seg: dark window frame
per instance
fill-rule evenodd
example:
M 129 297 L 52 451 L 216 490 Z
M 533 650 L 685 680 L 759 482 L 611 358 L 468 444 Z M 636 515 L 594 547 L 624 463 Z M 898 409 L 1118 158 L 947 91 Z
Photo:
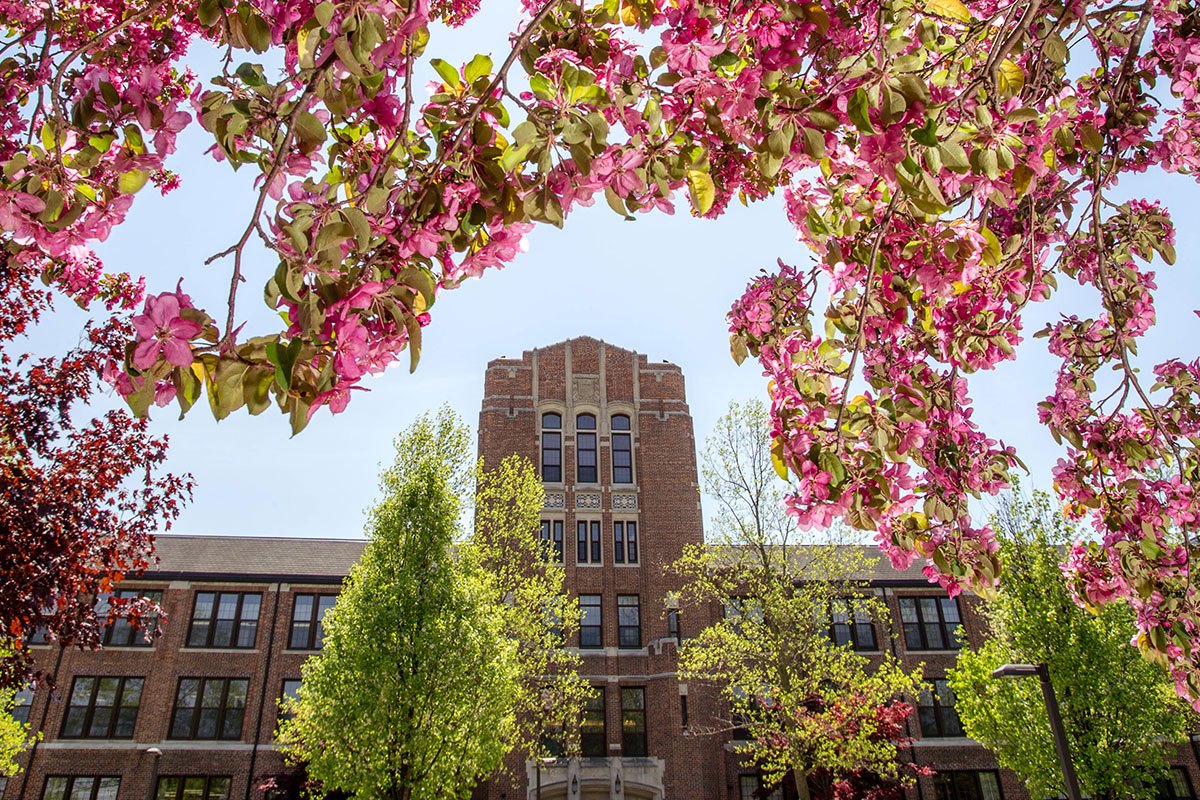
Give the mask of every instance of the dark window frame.
M 564 520 L 560 519 L 541 520 L 539 539 L 543 547 L 553 554 L 553 563 L 565 564 L 565 553 Z
M 299 693 L 289 693 L 289 684 L 295 684 L 297 691 L 302 683 L 301 678 L 284 678 L 281 682 L 281 690 L 278 702 L 279 720 L 290 718 L 290 715 L 285 712 L 283 706 L 283 702 L 286 698 L 295 696 Z
M 230 677 L 193 677 L 179 677 L 173 703 L 167 739 L 174 740 L 219 741 L 236 741 L 241 739 L 245 723 L 245 713 L 249 700 L 249 679 Z M 223 683 L 215 724 L 216 736 L 200 736 L 198 730 L 205 707 L 203 701 L 207 686 L 214 682 Z M 246 702 L 239 708 L 229 706 L 230 687 L 237 681 L 245 684 L 244 697 Z M 197 683 L 195 693 L 195 705 L 188 707 L 179 706 L 181 692 L 186 681 L 193 681 Z M 236 735 L 225 734 L 226 718 L 231 710 L 239 711 L 241 716 Z M 179 713 L 184 710 L 192 712 L 187 734 L 176 734 L 176 730 Z
M 678 645 L 682 645 L 682 639 L 680 613 L 679 609 L 675 608 L 669 608 L 667 613 L 668 629 L 668 636 L 674 639 Z
M 640 595 L 634 594 L 618 594 L 617 599 L 618 646 L 623 649 L 638 649 L 642 647 L 642 633 L 640 613 Z M 628 618 L 622 611 L 632 609 L 635 620 L 633 624 L 626 624 Z
M 580 741 L 580 753 L 583 758 L 606 758 L 608 754 L 607 742 L 606 695 L 605 686 L 592 686 L 595 692 L 585 700 L 581 716 Z M 588 730 L 589 723 L 599 723 L 599 730 Z
M 136 647 L 153 648 L 160 619 L 157 614 L 152 614 L 143 621 L 143 625 L 136 625 L 121 617 L 116 618 L 106 625 L 102 641 L 103 647 Z M 128 599 L 132 600 L 147 598 L 161 608 L 164 594 L 163 590 L 141 589 L 120 589 L 102 596 L 98 598 L 96 610 L 98 616 L 102 614 L 107 615 L 110 605 L 109 596 L 122 600 Z M 145 635 L 148 629 L 150 638 Z
M 933 777 L 934 791 L 936 800 L 987 800 L 982 783 L 982 775 L 988 775 L 995 782 L 996 800 L 1003 800 L 1003 789 L 998 770 L 985 769 L 981 770 L 941 770 Z M 967 778 L 973 778 L 973 786 L 962 792 L 957 780 L 958 777 Z
M 598 433 L 595 414 L 584 412 L 576 415 L 575 426 L 575 451 L 576 483 L 589 484 L 595 484 L 599 482 Z M 585 454 L 588 454 L 591 463 L 585 463 Z
M 849 643 L 855 652 L 879 652 L 879 647 L 874 624 L 867 612 L 863 609 L 853 606 L 851 598 L 832 598 L 830 602 L 830 637 L 835 645 L 841 646 Z
M 899 597 L 901 624 L 906 649 L 910 651 L 955 651 L 961 649 L 963 639 L 962 628 L 962 613 L 957 599 L 944 596 L 922 595 Z M 927 619 L 923 601 L 933 600 L 937 619 Z M 947 607 L 953 607 L 958 620 L 947 623 L 946 612 Z M 934 644 L 930 635 L 931 630 L 937 630 L 942 641 L 940 645 Z M 908 619 L 907 609 L 912 609 L 913 619 Z
M 541 416 L 540 453 L 541 478 L 543 482 L 552 483 L 561 483 L 563 479 L 562 474 L 562 414 L 555 412 L 544 412 Z M 547 457 L 549 453 L 557 453 L 557 463 L 550 463 Z M 557 418 L 556 422 L 548 424 L 549 417 Z
M 603 636 L 603 608 L 602 595 L 596 594 L 580 594 L 579 601 L 581 612 L 581 620 L 579 632 L 580 649 L 600 649 L 604 647 Z M 586 624 L 587 609 L 595 609 L 598 624 L 592 625 Z M 594 640 L 592 635 L 594 630 Z
M 639 565 L 638 521 L 634 520 L 613 520 L 614 563 L 629 565 Z
M 598 566 L 603 564 L 602 553 L 601 521 L 597 519 L 578 519 L 577 524 L 576 547 L 576 563 L 585 565 Z
M 231 793 L 232 783 L 232 776 L 228 775 L 164 775 L 158 776 L 155 788 L 155 800 L 184 800 L 188 781 L 204 781 L 204 788 L 201 796 L 202 800 L 228 800 Z M 213 781 L 225 781 L 224 795 L 213 795 Z M 170 794 L 163 794 L 164 782 L 177 781 L 174 792 Z
M 1184 767 L 1171 765 L 1168 772 L 1168 776 L 1159 782 L 1157 800 L 1196 800 L 1195 790 L 1188 772 Z M 1178 781 L 1182 781 L 1186 794 L 1179 794 L 1176 790 Z
M 47 774 L 43 785 L 42 800 L 48 800 L 48 793 L 51 781 L 64 780 L 65 784 L 61 795 L 56 796 L 57 800 L 69 800 L 73 796 L 76 782 L 80 781 L 89 780 L 93 782 L 91 790 L 88 795 L 88 800 L 97 800 L 102 782 L 107 781 L 115 781 L 114 798 L 118 795 L 120 790 L 121 776 L 117 775 L 67 775 Z
M 629 415 L 623 414 L 615 414 L 610 417 L 612 476 L 612 483 L 624 485 L 633 484 L 633 461 L 631 419 Z M 624 427 L 619 427 L 618 420 L 624 420 Z
M 14 704 L 10 713 L 13 718 L 19 722 L 24 724 L 28 724 L 32 709 L 35 696 L 35 689 L 29 685 L 25 685 L 16 691 L 14 698 Z
M 204 590 L 195 592 L 187 639 L 185 649 L 254 649 L 257 641 L 257 635 L 262 608 L 262 592 L 228 592 Z M 227 621 L 218 617 L 222 596 L 236 595 L 238 599 L 232 620 L 233 626 L 231 630 L 229 644 L 214 644 L 217 631 L 217 623 Z M 197 618 L 197 612 L 200 606 L 200 598 L 206 595 L 212 595 L 210 615 L 206 618 Z M 252 619 L 243 615 L 247 597 L 255 597 L 257 601 L 257 609 Z M 194 643 L 198 623 L 207 626 L 204 643 Z M 244 627 L 253 627 L 253 632 L 249 644 L 240 644 Z
M 323 617 L 332 607 L 337 598 L 336 594 L 305 592 L 293 594 L 293 612 L 289 632 L 289 640 L 288 649 L 315 651 L 322 649 L 324 636 Z M 297 619 L 301 598 L 308 598 L 311 603 L 308 619 Z M 306 629 L 298 645 L 297 640 L 298 628 Z M 321 609 L 322 603 L 326 600 L 330 601 L 323 612 Z
M 918 720 L 922 738 L 957 738 L 965 736 L 960 719 L 955 708 L 955 697 L 947 679 L 943 678 L 930 678 L 920 691 L 917 704 Z M 944 703 L 943 689 L 949 694 L 950 700 L 949 704 Z
M 133 739 L 145 681 L 144 676 L 79 675 L 74 677 L 60 729 L 59 739 Z M 102 682 L 116 680 L 117 684 L 112 706 L 96 706 Z M 98 708 L 107 709 L 109 714 L 104 733 L 92 733 Z M 81 681 L 92 681 L 86 704 L 82 705 L 73 702 Z M 133 710 L 128 733 L 118 735 L 117 730 L 125 711 Z M 133 704 L 125 703 L 128 686 L 137 682 L 137 702 Z M 77 709 L 81 710 L 82 716 L 78 733 L 68 733 L 68 725 L 78 717 L 73 714 Z
M 648 757 L 648 740 L 645 686 L 621 686 L 621 722 L 622 742 L 621 757 Z M 627 705 L 626 698 L 640 696 L 640 707 Z

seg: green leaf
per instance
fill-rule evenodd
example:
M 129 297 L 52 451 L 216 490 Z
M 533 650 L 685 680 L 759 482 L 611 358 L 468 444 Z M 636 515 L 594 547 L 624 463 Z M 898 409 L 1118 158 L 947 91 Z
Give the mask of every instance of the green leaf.
M 461 87 L 462 83 L 456 68 L 444 60 L 439 58 L 435 58 L 431 60 L 431 64 L 442 79 L 443 83 L 448 87 L 452 89 L 457 89 Z
M 848 102 L 847 115 L 859 131 L 866 133 L 876 133 L 869 116 L 870 105 L 868 96 L 864 88 L 860 87 L 852 93 Z
M 325 127 L 315 115 L 307 111 L 300 111 L 297 116 L 294 127 L 295 135 L 299 149 L 306 155 L 313 153 L 323 145 L 327 137 L 327 133 Z
M 328 27 L 336 11 L 336 7 L 334 3 L 326 1 L 318 4 L 314 10 L 314 18 L 319 22 L 322 27 Z
M 121 174 L 118 179 L 118 191 L 123 194 L 136 194 L 146 183 L 149 176 L 147 172 L 143 170 L 135 169 Z
M 463 77 L 468 84 L 472 84 L 479 78 L 489 75 L 493 67 L 493 63 L 490 57 L 477 53 L 465 67 L 463 71 Z
M 973 21 L 973 17 L 969 9 L 959 0 L 926 0 L 925 9 L 928 13 L 948 19 L 964 23 L 969 23 Z
M 705 170 L 688 169 L 686 175 L 690 198 L 697 215 L 702 216 L 711 209 L 715 201 L 715 185 L 709 173 Z

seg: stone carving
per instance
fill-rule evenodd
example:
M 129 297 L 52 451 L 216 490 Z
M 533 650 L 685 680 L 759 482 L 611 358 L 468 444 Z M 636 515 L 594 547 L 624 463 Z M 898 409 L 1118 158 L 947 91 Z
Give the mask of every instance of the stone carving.
M 612 510 L 634 510 L 638 507 L 636 494 L 613 494 L 612 499 Z
M 601 495 L 597 493 L 578 493 L 576 496 L 576 509 L 601 510 Z
M 573 376 L 573 400 L 577 403 L 587 403 L 598 404 L 600 401 L 599 384 L 597 377 L 581 376 Z
M 544 499 L 544 508 L 551 509 L 565 509 L 565 497 L 564 493 L 556 492 L 546 493 Z

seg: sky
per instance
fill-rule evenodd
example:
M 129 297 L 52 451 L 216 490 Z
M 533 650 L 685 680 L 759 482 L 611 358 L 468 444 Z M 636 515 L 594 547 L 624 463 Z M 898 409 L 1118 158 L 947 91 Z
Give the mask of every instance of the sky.
M 562 231 L 544 225 L 529 235 L 529 250 L 503 271 L 493 271 L 438 298 L 416 374 L 408 374 L 408 356 L 386 373 L 368 381 L 343 414 L 318 413 L 304 432 L 293 438 L 286 418 L 273 408 L 254 418 L 242 411 L 217 424 L 202 401 L 180 422 L 171 407 L 152 410 L 153 431 L 170 437 L 169 470 L 195 476 L 195 495 L 172 529 L 174 533 L 349 538 L 362 535 L 364 513 L 376 497 L 377 473 L 392 457 L 392 439 L 419 413 L 448 403 L 474 427 L 478 419 L 486 362 L 584 334 L 682 366 L 698 444 L 702 444 L 731 399 L 767 398 L 765 380 L 752 358 L 738 368 L 729 357 L 726 311 L 757 272 L 775 267 L 777 257 L 797 266 L 812 263 L 775 198 L 747 209 L 735 203 L 719 221 L 693 219 L 682 196 L 674 216 L 656 214 L 625 222 L 602 203 L 575 211 Z M 127 221 L 96 249 L 108 268 L 146 275 L 149 292 L 170 291 L 179 277 L 197 305 L 223 321 L 231 264 L 223 260 L 206 267 L 203 260 L 237 240 L 253 209 L 252 173 L 236 173 L 204 154 L 212 139 L 195 123 L 179 139 L 179 150 L 168 165 L 183 177 L 182 187 L 164 199 L 150 186 L 139 194 Z M 1200 338 L 1196 278 L 1191 265 L 1200 247 L 1200 189 L 1191 177 L 1149 174 L 1128 179 L 1118 195 L 1162 200 L 1176 216 L 1178 263 L 1159 271 L 1159 324 L 1140 348 L 1145 366 L 1172 357 L 1194 360 Z M 1042 340 L 1029 338 L 1017 349 L 1017 360 L 970 379 L 977 422 L 993 436 L 1013 445 L 1030 469 L 1027 487 L 1050 489 L 1050 469 L 1062 453 L 1037 421 L 1036 404 L 1052 391 L 1055 365 Z M 513 29 L 517 4 L 492 0 L 471 23 L 458 31 L 435 30 L 427 54 L 462 64 L 475 52 L 490 53 L 498 64 L 508 50 L 497 32 Z M 261 290 L 276 264 L 262 248 L 250 254 L 238 306 L 246 337 L 278 329 L 278 317 L 261 301 Z M 1027 335 L 1062 313 L 1094 316 L 1098 298 L 1089 290 L 1066 286 L 1055 298 L 1026 312 Z M 31 337 L 30 350 L 60 350 L 77 341 L 85 316 L 62 302 L 58 312 Z M 188 59 L 199 76 L 215 74 L 216 55 L 197 49 Z M 95 403 L 98 409 L 121 404 L 111 393 Z

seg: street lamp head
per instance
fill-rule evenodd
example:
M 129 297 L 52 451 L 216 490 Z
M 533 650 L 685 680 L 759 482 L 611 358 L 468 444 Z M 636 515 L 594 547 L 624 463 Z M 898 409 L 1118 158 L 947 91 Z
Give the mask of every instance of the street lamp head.
M 157 747 L 149 747 L 144 752 L 156 758 L 160 757 L 162 755 L 162 751 Z
M 555 757 L 542 757 L 539 759 L 542 766 L 551 766 L 555 765 L 559 760 Z
M 1024 664 L 1005 664 L 992 672 L 992 676 L 997 678 L 1006 677 L 1026 677 L 1039 675 L 1043 668 L 1043 665 Z

